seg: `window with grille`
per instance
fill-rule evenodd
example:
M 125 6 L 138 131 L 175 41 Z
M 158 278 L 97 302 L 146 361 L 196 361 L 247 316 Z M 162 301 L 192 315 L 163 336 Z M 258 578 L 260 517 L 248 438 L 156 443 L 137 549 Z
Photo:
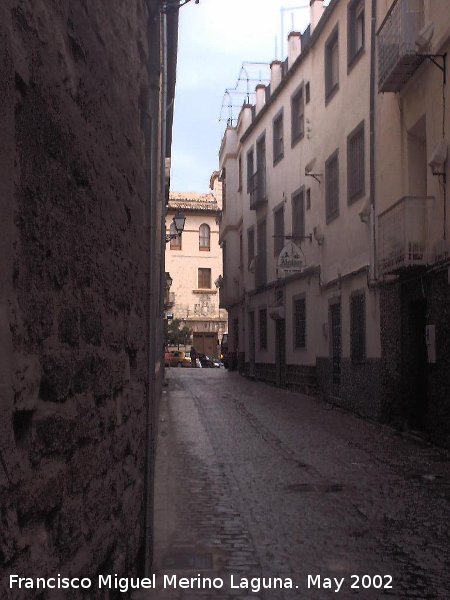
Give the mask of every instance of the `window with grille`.
M 339 86 L 339 64 L 338 41 L 338 30 L 336 28 L 329 38 L 325 46 L 325 96 L 327 102 L 337 90 Z
M 294 242 L 299 241 L 304 237 L 305 233 L 305 221 L 304 198 L 304 189 L 302 188 L 293 195 L 292 202 L 292 234 Z
M 273 121 L 273 160 L 274 164 L 281 160 L 284 155 L 284 149 L 283 126 L 283 111 L 280 111 Z
M 305 85 L 305 102 L 307 105 L 310 101 L 310 82 L 307 82 Z
M 339 170 L 338 151 L 336 150 L 328 159 L 325 164 L 325 186 L 326 208 L 326 221 L 328 223 L 334 219 L 339 215 Z
M 284 206 L 282 206 L 274 211 L 274 255 L 278 256 L 283 248 L 284 244 Z
M 294 327 L 294 348 L 306 348 L 306 298 L 295 298 L 293 304 L 294 313 L 293 317 Z
M 198 271 L 198 289 L 210 289 L 211 287 L 211 269 L 209 268 L 199 268 Z
M 361 292 L 353 294 L 350 298 L 350 347 L 351 361 L 354 363 L 359 363 L 364 362 L 366 355 L 366 330 L 365 307 L 365 295 Z
M 199 249 L 202 250 L 210 250 L 210 227 L 206 224 L 202 224 L 199 229 Z
M 267 349 L 267 309 L 260 309 L 259 312 L 259 349 Z
M 248 263 L 248 267 L 250 267 L 250 265 L 254 258 L 255 254 L 255 232 L 254 227 L 247 229 L 247 241 Z
M 347 138 L 347 178 L 348 202 L 350 203 L 361 197 L 365 191 L 365 172 L 364 163 L 365 159 L 364 144 L 364 122 L 359 124 Z
M 171 237 L 170 242 L 170 249 L 173 250 L 181 250 L 181 235 L 183 234 L 177 234 L 176 225 L 172 222 L 170 226 L 170 235 L 176 237 Z
M 257 253 L 255 265 L 255 284 L 257 287 L 266 284 L 267 280 L 267 264 L 266 243 L 267 245 L 266 237 L 267 233 L 266 226 L 266 221 L 265 219 L 258 222 L 257 227 Z
M 242 188 L 242 159 L 241 154 L 238 159 L 238 190 L 239 192 Z
M 348 66 L 352 66 L 361 55 L 364 48 L 365 40 L 365 23 L 364 0 L 352 0 L 348 6 L 348 17 L 347 21 L 348 25 Z
M 291 98 L 291 144 L 293 145 L 304 136 L 304 89 L 302 84 L 300 87 Z
M 247 154 L 247 192 L 249 193 L 253 191 L 252 189 L 253 185 L 252 179 L 254 172 L 254 154 L 253 147 Z
M 308 211 L 311 207 L 311 189 L 309 188 L 307 188 L 306 193 L 306 208 Z

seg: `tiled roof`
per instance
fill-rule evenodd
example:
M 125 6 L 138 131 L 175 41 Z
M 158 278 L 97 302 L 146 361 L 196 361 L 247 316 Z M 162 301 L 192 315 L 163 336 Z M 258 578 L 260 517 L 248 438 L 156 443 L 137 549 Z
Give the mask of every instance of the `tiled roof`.
M 210 211 L 219 211 L 219 209 L 215 196 L 210 193 L 203 194 L 187 192 L 170 192 L 169 197 L 169 203 L 167 207 L 175 209 Z

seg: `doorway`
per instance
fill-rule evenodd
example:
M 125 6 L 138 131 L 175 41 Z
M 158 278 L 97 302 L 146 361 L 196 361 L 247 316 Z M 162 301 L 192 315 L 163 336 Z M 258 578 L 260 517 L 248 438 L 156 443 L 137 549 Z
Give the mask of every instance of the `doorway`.
M 341 306 L 340 302 L 335 302 L 330 305 L 330 327 L 331 335 L 330 344 L 331 358 L 332 380 L 332 395 L 339 397 L 340 395 L 341 373 Z
M 406 311 L 405 335 L 403 337 L 403 344 L 402 353 L 405 367 L 404 372 L 404 386 L 406 393 L 406 405 L 408 426 L 414 430 L 423 431 L 426 427 L 427 401 L 427 374 L 428 364 L 425 334 L 426 324 L 427 303 L 425 299 L 418 299 L 407 302 Z
M 255 374 L 255 314 L 253 311 L 249 313 L 249 376 L 254 378 Z
M 275 355 L 276 353 L 276 385 L 280 387 L 285 387 L 286 383 L 286 359 L 285 336 L 285 319 L 278 319 L 275 321 L 276 325 Z

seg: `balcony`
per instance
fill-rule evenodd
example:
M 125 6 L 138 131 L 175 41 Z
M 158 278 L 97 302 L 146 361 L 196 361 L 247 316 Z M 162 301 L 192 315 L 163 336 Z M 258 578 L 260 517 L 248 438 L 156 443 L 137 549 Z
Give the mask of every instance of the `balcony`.
M 250 179 L 250 187 L 249 191 L 250 195 L 250 210 L 255 210 L 267 201 L 266 194 L 266 172 L 265 168 L 261 168 L 252 175 Z
M 379 231 L 379 267 L 381 275 L 394 274 L 409 268 L 428 265 L 434 262 L 434 241 L 431 227 L 437 225 L 434 221 L 434 197 L 405 196 L 378 216 Z
M 396 0 L 384 20 L 378 32 L 378 92 L 398 92 L 408 80 L 424 59 L 417 54 L 416 41 L 417 35 L 424 25 L 424 17 L 423 0 Z
M 255 256 L 255 287 L 257 288 L 266 284 L 267 282 L 267 258 L 266 251 Z

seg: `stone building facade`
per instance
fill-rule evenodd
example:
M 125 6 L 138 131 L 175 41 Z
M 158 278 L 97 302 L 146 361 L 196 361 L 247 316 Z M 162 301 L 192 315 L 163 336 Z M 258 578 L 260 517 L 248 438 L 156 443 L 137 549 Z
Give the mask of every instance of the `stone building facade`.
M 166 231 L 170 233 L 173 217 L 179 209 L 186 217 L 185 227 L 182 234 L 168 243 L 166 251 L 166 271 L 170 273 L 173 282 L 170 289 L 168 310 L 173 316 L 189 326 L 194 333 L 213 333 L 216 341 L 220 341 L 227 328 L 227 312 L 219 306 L 218 280 L 222 273 L 222 251 L 219 245 L 219 217 L 222 204 L 222 186 L 218 171 L 212 175 L 210 183 L 211 193 L 206 194 L 170 192 L 166 221 Z
M 0 585 L 2 598 L 30 598 L 30 590 L 7 589 L 6 578 L 9 573 L 44 577 L 59 574 L 92 577 L 99 573 L 142 573 L 151 562 L 151 477 L 160 356 L 150 350 L 161 347 L 161 307 L 159 287 L 162 258 L 162 216 L 165 194 L 161 156 L 169 154 L 171 114 L 163 125 L 161 117 L 173 96 L 176 54 L 177 13 L 160 17 L 160 3 L 155 0 L 114 1 L 40 3 L 7 0 L 0 5 L 0 198 L 1 205 L 0 270 Z M 167 63 L 160 64 L 160 29 L 168 42 Z M 33 598 L 48 598 L 48 592 L 32 594 Z M 161 66 L 166 78 L 161 89 Z M 96 598 L 98 592 L 91 590 L 89 598 Z

